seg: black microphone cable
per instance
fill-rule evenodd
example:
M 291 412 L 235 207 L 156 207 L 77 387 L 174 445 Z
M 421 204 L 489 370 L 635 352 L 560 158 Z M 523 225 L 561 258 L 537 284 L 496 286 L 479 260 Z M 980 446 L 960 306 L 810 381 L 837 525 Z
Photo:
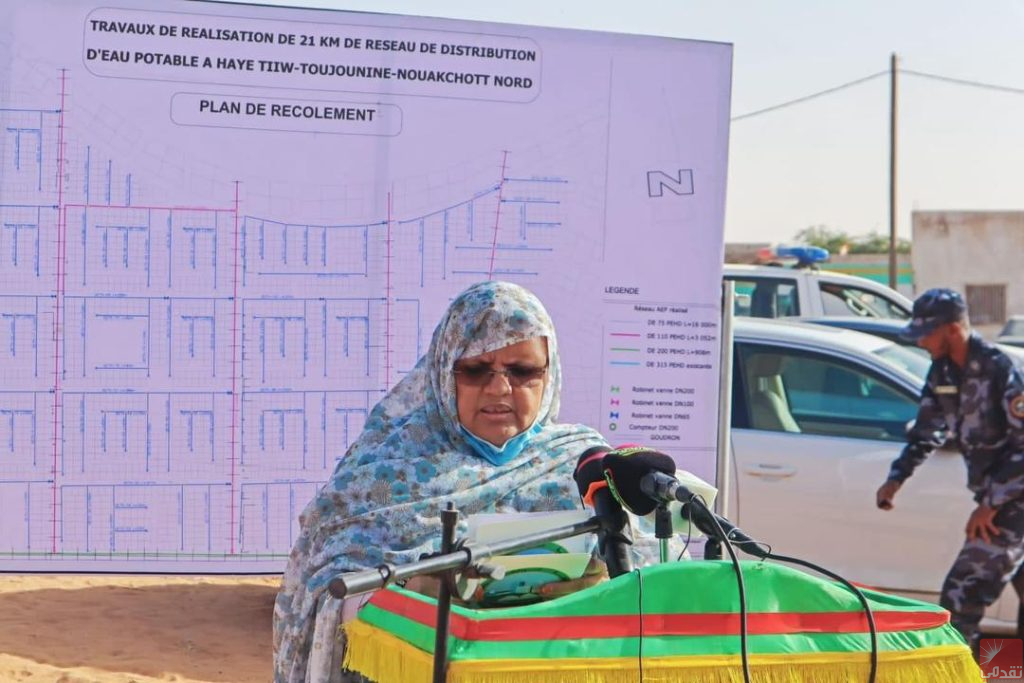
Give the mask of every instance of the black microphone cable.
M 808 568 L 832 578 L 846 587 L 858 597 L 868 622 L 871 646 L 870 659 L 869 683 L 875 683 L 877 674 L 878 654 L 877 629 L 873 613 L 865 595 L 859 588 L 849 581 L 837 574 L 808 561 L 793 557 L 774 554 L 769 551 L 767 558 L 773 559 L 782 562 L 794 564 Z
M 740 564 L 732 543 L 715 515 L 710 515 L 718 532 L 719 536 L 729 555 L 736 577 L 739 596 L 740 618 L 740 643 L 742 668 L 745 683 L 751 683 L 751 674 L 749 666 L 747 605 L 745 585 Z M 691 496 L 684 505 L 692 527 L 692 506 L 695 502 L 707 509 L 707 505 L 702 497 L 691 492 Z
M 692 531 L 693 525 L 692 520 L 689 520 L 689 513 L 687 508 L 688 520 L 689 522 L 687 530 L 686 538 L 682 549 L 677 557 L 677 562 L 682 560 L 688 549 L 691 543 L 692 539 Z
M 873 613 L 866 597 L 857 587 L 839 575 L 804 560 L 773 554 L 769 546 L 766 552 L 762 544 L 752 539 L 726 520 L 714 514 L 700 496 L 689 490 L 674 478 L 675 463 L 669 455 L 638 446 L 618 449 L 605 455 L 602 466 L 607 483 L 615 498 L 626 509 L 640 516 L 654 510 L 659 500 L 675 499 L 683 503 L 690 525 L 699 516 L 698 527 L 710 537 L 715 537 L 726 547 L 736 575 L 740 601 L 740 628 L 741 656 L 745 682 L 750 683 L 746 591 L 741 568 L 736 553 L 736 547 L 761 559 L 773 559 L 799 565 L 818 572 L 843 584 L 856 595 L 866 615 L 871 643 L 869 683 L 876 682 L 878 653 L 877 630 Z
M 872 608 L 863 592 L 851 582 L 839 575 L 825 568 L 808 561 L 798 558 L 774 553 L 769 545 L 761 543 L 756 544 L 768 548 L 761 559 L 770 559 L 807 568 L 829 577 L 845 586 L 858 598 L 868 622 L 870 643 L 870 656 L 869 683 L 876 683 L 878 660 L 878 643 L 877 628 Z M 730 556 L 734 558 L 734 554 L 729 536 L 724 530 L 718 519 L 717 515 L 708 515 L 721 535 L 723 543 L 730 552 Z M 744 647 L 746 623 L 745 619 L 741 614 L 741 651 Z M 702 498 L 693 493 L 689 501 L 697 501 L 707 507 Z M 692 526 L 692 508 L 688 503 L 685 507 Z M 741 596 L 743 596 L 743 585 L 737 564 L 737 570 Z M 745 608 L 741 597 L 741 611 Z
M 644 679 L 643 656 L 644 628 L 643 593 L 643 578 L 641 568 L 637 568 L 632 572 L 636 574 L 638 581 L 638 606 L 639 628 L 638 651 L 638 661 L 639 683 L 643 683 Z

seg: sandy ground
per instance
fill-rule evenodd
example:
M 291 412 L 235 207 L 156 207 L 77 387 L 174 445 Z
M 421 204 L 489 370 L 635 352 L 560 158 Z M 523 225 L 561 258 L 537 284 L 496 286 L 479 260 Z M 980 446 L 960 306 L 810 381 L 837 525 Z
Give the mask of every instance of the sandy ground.
M 179 683 L 268 683 L 271 678 L 271 615 L 279 577 L 204 577 L 33 575 L 0 575 L 0 681 L 30 681 L 34 683 L 150 683 L 172 681 Z

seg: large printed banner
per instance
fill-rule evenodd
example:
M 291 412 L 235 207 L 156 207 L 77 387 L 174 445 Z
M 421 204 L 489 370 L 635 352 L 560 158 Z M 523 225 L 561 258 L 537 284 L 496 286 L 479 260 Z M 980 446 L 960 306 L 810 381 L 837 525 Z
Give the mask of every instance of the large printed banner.
M 556 319 L 565 366 L 562 420 L 590 423 L 616 442 L 641 442 L 666 451 L 697 475 L 714 480 L 719 356 L 720 288 L 731 60 L 731 46 L 704 42 L 395 16 L 187 2 L 132 2 L 130 7 L 69 0 L 16 0 L 0 5 L 0 520 L 0 570 L 240 572 L 280 571 L 295 536 L 298 514 L 354 440 L 373 404 L 415 364 L 448 301 L 472 282 L 498 278 L 522 283 L 540 296 Z

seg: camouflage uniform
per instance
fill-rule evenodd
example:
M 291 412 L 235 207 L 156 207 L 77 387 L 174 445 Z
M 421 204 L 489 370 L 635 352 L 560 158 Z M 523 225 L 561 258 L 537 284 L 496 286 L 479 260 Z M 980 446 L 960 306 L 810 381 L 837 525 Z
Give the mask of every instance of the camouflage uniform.
M 988 543 L 980 539 L 966 540 L 943 584 L 940 604 L 952 613 L 952 623 L 972 645 L 977 645 L 979 623 L 986 608 L 996 600 L 1024 561 L 1024 377 L 1005 353 L 972 333 L 965 367 L 961 368 L 948 358 L 933 361 L 921 398 L 918 416 L 907 445 L 891 467 L 888 479 L 903 482 L 928 455 L 950 433 L 966 460 L 969 487 L 976 502 L 998 509 L 994 522 L 1001 531 Z

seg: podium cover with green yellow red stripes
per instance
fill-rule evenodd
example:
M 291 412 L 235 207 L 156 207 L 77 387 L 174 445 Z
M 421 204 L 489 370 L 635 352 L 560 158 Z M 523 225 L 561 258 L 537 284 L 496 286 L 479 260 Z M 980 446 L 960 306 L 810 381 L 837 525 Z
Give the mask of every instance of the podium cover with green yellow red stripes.
M 695 683 L 743 683 L 739 636 L 739 601 L 733 566 L 725 561 L 694 561 L 656 565 L 556 600 L 523 607 L 483 610 L 452 607 L 448 683 L 636 683 L 642 661 L 645 681 L 691 681 Z M 743 562 L 742 567 L 747 590 L 749 662 L 755 683 L 859 683 L 867 680 L 870 667 L 868 622 L 858 599 L 846 587 L 770 562 Z M 865 590 L 874 614 L 878 636 L 878 683 L 980 683 L 983 679 L 961 635 L 949 625 L 948 612 L 933 604 Z M 430 598 L 396 588 L 379 591 L 345 628 L 348 644 L 344 666 L 380 683 L 431 683 L 436 603 Z

